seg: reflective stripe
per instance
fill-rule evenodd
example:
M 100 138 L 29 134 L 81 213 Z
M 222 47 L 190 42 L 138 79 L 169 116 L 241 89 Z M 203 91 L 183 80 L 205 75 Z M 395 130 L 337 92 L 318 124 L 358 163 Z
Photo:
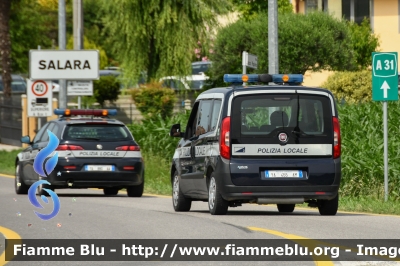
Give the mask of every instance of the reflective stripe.
M 195 147 L 195 157 L 199 158 L 200 157 L 204 157 L 215 156 L 219 155 L 219 143 L 214 143 L 211 145 L 206 144 L 204 145 L 200 145 Z M 174 159 L 183 158 L 191 158 L 191 147 L 181 147 L 176 149 L 173 157 Z
M 243 156 L 328 156 L 332 155 L 332 144 L 288 144 L 283 146 L 278 144 L 232 144 L 232 155 Z

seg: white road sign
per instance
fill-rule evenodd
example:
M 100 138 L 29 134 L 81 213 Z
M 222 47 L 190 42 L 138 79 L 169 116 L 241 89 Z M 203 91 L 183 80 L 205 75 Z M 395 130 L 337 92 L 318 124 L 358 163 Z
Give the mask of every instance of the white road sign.
M 30 70 L 29 71 L 30 79 L 35 80 L 99 80 L 99 54 L 98 50 L 30 50 L 29 57 Z
M 67 95 L 70 96 L 93 96 L 93 82 L 91 81 L 67 81 Z
M 28 79 L 27 90 L 27 99 L 28 113 L 28 117 L 45 117 L 52 116 L 52 82 L 40 80 L 33 81 Z
M 248 52 L 243 52 L 242 59 L 242 65 L 245 66 L 255 69 L 257 69 L 258 65 L 258 57 L 255 55 L 247 53 Z

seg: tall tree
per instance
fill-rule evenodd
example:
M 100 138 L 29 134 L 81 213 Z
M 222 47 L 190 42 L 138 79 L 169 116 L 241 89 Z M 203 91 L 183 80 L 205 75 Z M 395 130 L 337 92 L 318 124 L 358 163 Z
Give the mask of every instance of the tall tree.
M 231 0 L 232 2 L 240 13 L 243 18 L 247 20 L 252 19 L 256 17 L 260 14 L 268 13 L 268 0 Z M 293 6 L 290 2 L 289 0 L 277 0 L 278 7 L 278 11 L 280 14 L 291 13 L 293 12 Z
M 227 13 L 230 8 L 230 0 L 224 0 L 118 0 L 112 1 L 102 0 L 103 8 L 108 11 L 104 14 L 104 22 L 112 44 L 127 77 L 134 81 L 139 79 L 141 72 L 147 72 L 147 80 L 156 79 L 165 75 L 185 75 L 190 73 L 190 65 L 193 51 L 198 41 L 206 40 L 211 31 L 217 24 L 217 15 Z
M 0 3 L 0 47 L 2 78 L 4 86 L 3 92 L 5 97 L 11 97 L 11 50 L 10 29 L 9 25 L 11 5 L 12 0 L 1 0 Z

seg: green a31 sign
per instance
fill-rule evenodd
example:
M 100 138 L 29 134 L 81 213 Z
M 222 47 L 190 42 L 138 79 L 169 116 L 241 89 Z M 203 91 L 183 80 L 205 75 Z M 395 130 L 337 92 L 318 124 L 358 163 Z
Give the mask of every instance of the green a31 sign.
M 372 101 L 398 101 L 398 69 L 397 52 L 373 52 L 372 55 Z

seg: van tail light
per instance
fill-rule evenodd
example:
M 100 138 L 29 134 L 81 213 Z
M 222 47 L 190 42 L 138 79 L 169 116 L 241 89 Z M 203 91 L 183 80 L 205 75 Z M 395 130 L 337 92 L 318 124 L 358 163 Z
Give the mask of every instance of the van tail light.
M 222 157 L 226 159 L 230 159 L 230 117 L 225 117 L 222 121 L 221 133 L 220 138 L 220 154 Z
M 71 150 L 84 150 L 81 146 L 75 145 L 59 145 L 56 150 L 60 151 Z
M 116 148 L 116 150 L 125 151 L 140 151 L 140 146 L 134 145 L 123 145 L 125 146 L 120 146 Z
M 333 156 L 334 159 L 339 158 L 341 154 L 341 141 L 340 130 L 339 121 L 337 117 L 333 117 L 333 125 L 334 137 Z

